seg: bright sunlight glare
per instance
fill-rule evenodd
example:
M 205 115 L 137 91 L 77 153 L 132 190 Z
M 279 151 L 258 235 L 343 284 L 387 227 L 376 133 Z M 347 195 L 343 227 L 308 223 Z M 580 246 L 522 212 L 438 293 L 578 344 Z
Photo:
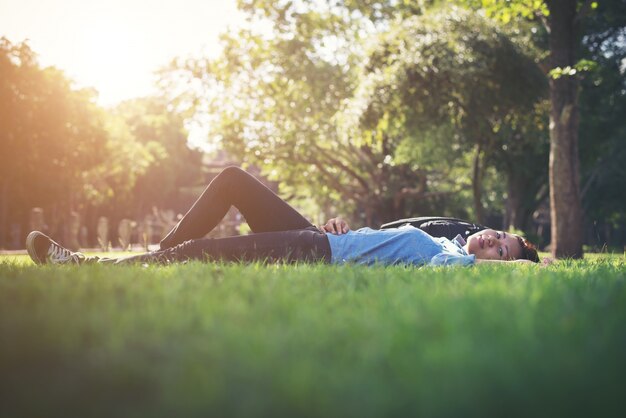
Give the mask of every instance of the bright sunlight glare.
M 161 0 L 157 2 L 146 0 L 108 0 L 107 2 L 86 0 L 0 0 L 0 36 L 4 36 L 14 43 L 28 40 L 31 47 L 38 55 L 41 65 L 58 67 L 74 80 L 78 87 L 94 87 L 99 93 L 99 103 L 103 105 L 113 105 L 123 100 L 150 94 L 154 84 L 154 72 L 177 56 L 202 55 L 216 56 L 219 52 L 218 36 L 244 20 L 236 8 L 236 0 Z

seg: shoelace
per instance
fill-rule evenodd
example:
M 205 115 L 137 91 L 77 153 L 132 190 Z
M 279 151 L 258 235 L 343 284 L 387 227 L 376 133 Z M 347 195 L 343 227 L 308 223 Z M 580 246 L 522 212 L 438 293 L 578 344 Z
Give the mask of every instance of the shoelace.
M 61 247 L 56 245 L 52 244 L 49 249 L 48 254 L 50 259 L 52 263 L 63 263 L 69 261 L 77 261 L 70 250 Z

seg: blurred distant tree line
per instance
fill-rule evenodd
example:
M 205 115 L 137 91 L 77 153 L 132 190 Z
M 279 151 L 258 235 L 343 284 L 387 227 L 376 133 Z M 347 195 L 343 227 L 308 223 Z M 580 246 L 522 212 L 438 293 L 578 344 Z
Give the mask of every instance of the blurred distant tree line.
M 160 86 L 164 96 L 127 101 L 110 110 L 95 106 L 95 91 L 75 90 L 59 70 L 40 68 L 27 45 L 2 41 L 0 60 L 0 156 L 1 195 L 0 220 L 5 238 L 8 222 L 20 219 L 25 226 L 30 207 L 40 206 L 59 214 L 80 210 L 92 226 L 98 213 L 117 219 L 142 216 L 154 205 L 167 208 L 180 199 L 180 187 L 200 182 L 201 154 L 186 147 L 185 121 L 194 120 L 207 129 L 207 145 L 226 151 L 235 161 L 259 167 L 266 176 L 281 182 L 281 194 L 316 220 L 339 213 L 353 220 L 353 226 L 378 224 L 403 217 L 426 215 L 458 216 L 501 228 L 522 230 L 543 245 L 549 244 L 549 230 L 536 227 L 549 221 L 550 193 L 549 181 L 551 92 L 557 79 L 574 83 L 579 124 L 577 145 L 581 156 L 569 160 L 580 165 L 580 191 L 587 244 L 624 244 L 626 223 L 625 128 L 626 100 L 626 5 L 622 2 L 573 2 L 584 15 L 576 44 L 577 67 L 551 66 L 550 25 L 543 24 L 557 1 L 536 2 L 487 0 L 440 1 L 300 0 L 239 0 L 239 8 L 247 14 L 247 24 L 222 36 L 223 52 L 218 58 L 177 58 L 161 72 Z
M 544 2 L 457 1 L 281 0 L 239 0 L 239 8 L 248 14 L 248 25 L 222 37 L 225 52 L 216 59 L 177 59 L 163 76 L 163 86 L 171 91 L 183 79 L 190 88 L 171 96 L 180 107 L 211 123 L 207 141 L 224 149 L 244 162 L 261 166 L 295 200 L 315 202 L 322 212 L 341 212 L 362 224 L 375 225 L 404 216 L 439 214 L 470 218 L 496 227 L 520 229 L 533 236 L 535 221 L 549 222 L 549 171 L 551 103 L 562 103 L 556 121 L 566 127 L 553 128 L 552 134 L 562 145 L 554 149 L 552 159 L 572 169 L 556 179 L 567 199 L 576 194 L 578 178 L 578 150 L 580 146 L 580 189 L 587 242 L 609 240 L 598 229 L 619 231 L 623 243 L 625 216 L 623 144 L 625 89 L 624 64 L 626 14 L 623 2 L 548 1 Z M 557 66 L 550 28 L 565 16 L 564 7 L 574 10 L 578 31 L 571 34 L 577 66 Z M 579 255 L 576 225 L 565 225 L 562 235 L 572 237 L 573 244 L 558 254 Z M 567 85 L 569 102 L 554 98 L 555 84 Z M 550 237 L 536 237 L 545 245 Z M 575 198 L 569 210 L 576 213 Z M 469 6 L 480 11 L 470 11 L 460 6 Z
M 53 68 L 41 68 L 37 63 L 35 54 L 26 43 L 13 44 L 7 38 L 0 38 L 0 247 L 8 247 L 13 233 L 23 236 L 28 232 L 30 210 L 34 207 L 43 207 L 49 232 L 61 238 L 71 212 L 79 213 L 90 228 L 92 242 L 98 215 L 110 216 L 112 227 L 122 218 L 139 219 L 151 210 L 152 206 L 167 207 L 176 201 L 181 186 L 199 182 L 201 154 L 188 148 L 182 117 L 169 110 L 165 102 L 157 98 L 139 99 L 123 103 L 112 109 L 104 109 L 95 104 L 96 92 L 88 89 L 77 90 L 60 70 Z

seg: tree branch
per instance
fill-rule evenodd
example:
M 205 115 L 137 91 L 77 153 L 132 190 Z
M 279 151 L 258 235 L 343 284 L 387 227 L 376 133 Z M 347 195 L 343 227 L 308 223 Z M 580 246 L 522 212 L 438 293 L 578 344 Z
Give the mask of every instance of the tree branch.
M 320 147 L 316 147 L 317 150 L 325 156 L 323 157 L 345 172 L 351 176 L 362 186 L 364 190 L 369 190 L 370 186 L 366 180 L 360 175 L 355 171 L 346 165 L 329 154 L 328 151 Z
M 309 158 L 305 159 L 294 155 L 289 157 L 290 161 L 294 161 L 299 162 L 305 164 L 313 164 L 318 170 L 327 180 L 332 187 L 343 195 L 350 196 L 358 195 L 361 194 L 354 190 L 351 190 L 344 185 L 340 183 L 337 179 L 333 174 L 329 173 L 325 166 L 322 162 L 315 158 Z
M 574 20 L 574 24 L 579 24 L 581 20 L 588 16 L 592 9 L 591 8 L 593 1 L 594 0 L 586 0 L 576 15 L 575 19 Z
M 550 34 L 551 30 L 548 19 L 546 16 L 537 10 L 536 9 L 533 13 L 535 17 L 539 19 L 547 33 Z
M 400 196 L 404 197 L 411 196 L 417 196 L 421 199 L 428 199 L 440 196 L 450 195 L 459 192 L 455 191 L 444 191 L 428 192 L 424 192 L 422 188 L 412 188 L 404 187 L 400 191 L 396 193 L 396 197 Z

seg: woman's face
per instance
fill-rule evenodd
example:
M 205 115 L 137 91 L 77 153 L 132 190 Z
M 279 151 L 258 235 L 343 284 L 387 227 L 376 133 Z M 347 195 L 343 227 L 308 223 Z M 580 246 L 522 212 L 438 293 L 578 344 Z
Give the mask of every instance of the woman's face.
M 513 260 L 518 259 L 521 255 L 522 251 L 516 235 L 490 229 L 486 229 L 469 236 L 464 247 L 469 254 L 474 254 L 478 259 L 499 260 Z

